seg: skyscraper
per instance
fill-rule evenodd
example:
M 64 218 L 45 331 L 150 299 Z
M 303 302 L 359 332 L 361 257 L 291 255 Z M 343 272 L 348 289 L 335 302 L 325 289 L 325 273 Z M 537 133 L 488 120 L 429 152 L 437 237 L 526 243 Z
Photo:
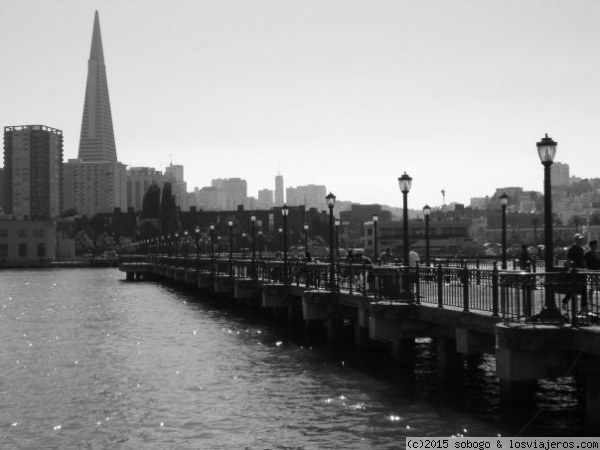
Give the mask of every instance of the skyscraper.
M 283 176 L 279 173 L 275 178 L 275 204 L 276 206 L 280 206 L 284 204 L 284 189 Z
M 96 162 L 117 161 L 116 149 L 110 105 L 106 72 L 100 28 L 98 11 L 95 11 L 92 40 L 89 61 L 83 115 L 80 138 L 78 158 L 85 162 Z
M 16 219 L 51 218 L 56 217 L 61 213 L 62 199 L 62 192 L 61 188 L 63 161 L 63 140 L 62 131 L 42 125 L 27 125 L 4 127 L 4 166 L 5 170 L 3 203 L 7 214 L 12 214 Z
M 94 21 L 84 104 L 78 159 L 71 159 L 64 167 L 64 209 L 76 208 L 79 214 L 92 216 L 98 213 L 112 212 L 116 207 L 124 211 L 127 207 L 127 179 L 126 166 L 117 161 L 116 149 L 108 90 L 98 12 L 96 10 Z

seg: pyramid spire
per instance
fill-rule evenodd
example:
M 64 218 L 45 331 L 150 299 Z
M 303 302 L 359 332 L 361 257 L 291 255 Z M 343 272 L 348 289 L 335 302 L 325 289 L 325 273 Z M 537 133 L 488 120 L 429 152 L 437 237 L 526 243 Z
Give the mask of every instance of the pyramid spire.
M 107 81 L 106 70 L 103 51 L 98 10 L 95 14 L 92 39 L 88 69 L 84 107 L 78 156 L 82 161 L 93 162 L 109 161 L 116 162 L 117 158 Z
M 90 60 L 98 61 L 98 63 L 104 65 L 104 58 L 102 44 L 98 10 L 95 13 L 92 40 L 90 55 Z

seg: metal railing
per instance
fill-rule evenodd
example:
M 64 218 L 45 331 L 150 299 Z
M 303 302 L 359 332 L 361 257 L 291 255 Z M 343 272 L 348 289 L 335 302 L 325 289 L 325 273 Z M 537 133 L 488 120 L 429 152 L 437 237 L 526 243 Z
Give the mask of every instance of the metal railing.
M 487 314 L 509 323 L 539 320 L 540 312 L 546 307 L 547 295 L 554 299 L 557 306 L 556 322 L 569 323 L 576 326 L 600 324 L 600 272 L 562 269 L 551 272 L 531 272 L 515 270 L 499 270 L 496 264 L 491 268 L 472 268 L 467 265 L 461 266 L 424 266 L 410 267 L 395 265 L 375 266 L 368 264 L 353 264 L 349 262 L 336 262 L 333 279 L 331 279 L 330 263 L 307 263 L 295 258 L 287 261 L 287 267 L 282 260 L 242 259 L 214 258 L 204 255 L 181 257 L 161 255 L 136 255 L 126 254 L 119 257 L 120 270 L 143 270 L 161 274 L 160 269 L 190 270 L 235 278 L 253 279 L 258 284 L 279 284 L 302 287 L 308 290 L 320 290 L 365 297 L 373 301 L 385 300 L 407 302 L 481 314 Z M 562 300 L 569 292 L 571 297 L 562 309 Z

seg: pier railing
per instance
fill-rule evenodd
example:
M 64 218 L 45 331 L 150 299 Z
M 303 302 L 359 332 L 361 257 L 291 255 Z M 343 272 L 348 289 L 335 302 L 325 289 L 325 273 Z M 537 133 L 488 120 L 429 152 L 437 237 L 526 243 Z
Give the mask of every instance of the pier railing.
M 172 256 L 151 254 L 147 255 L 120 254 L 120 270 L 165 274 L 167 269 L 189 271 L 236 279 L 253 279 L 258 285 L 279 284 L 300 287 L 310 290 L 333 291 L 349 295 L 361 296 L 374 301 L 407 302 L 494 316 L 508 323 L 538 320 L 541 311 L 546 307 L 549 297 L 557 306 L 556 320 L 574 325 L 600 324 L 600 272 L 571 269 L 551 272 L 535 272 L 515 270 L 499 270 L 497 265 L 487 268 L 464 266 L 444 265 L 408 267 L 397 265 L 376 266 L 363 263 L 335 262 L 333 272 L 329 263 L 307 263 L 295 258 L 288 260 L 286 265 L 282 260 L 249 259 L 237 254 L 233 257 L 212 257 L 205 255 Z M 562 299 L 570 292 L 570 299 L 563 310 Z

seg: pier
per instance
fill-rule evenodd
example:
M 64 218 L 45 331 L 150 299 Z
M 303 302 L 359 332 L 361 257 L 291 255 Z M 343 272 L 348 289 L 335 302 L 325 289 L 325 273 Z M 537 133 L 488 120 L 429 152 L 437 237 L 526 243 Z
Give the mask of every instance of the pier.
M 395 265 L 380 266 L 339 260 L 333 264 L 305 262 L 297 259 L 280 260 L 202 255 L 175 256 L 150 254 L 120 254 L 119 267 L 129 281 L 155 279 L 178 283 L 217 297 L 221 300 L 269 312 L 280 320 L 301 323 L 305 328 L 321 328 L 332 341 L 352 331 L 356 349 L 367 348 L 371 340 L 391 343 L 393 361 L 405 369 L 415 368 L 415 339 L 426 337 L 435 341 L 439 377 L 444 380 L 460 379 L 465 355 L 495 354 L 501 401 L 511 404 L 526 402 L 533 397 L 539 379 L 559 377 L 576 377 L 584 392 L 583 405 L 586 427 L 592 429 L 600 426 L 600 320 L 599 301 L 600 273 L 573 269 L 546 273 L 514 270 L 499 270 L 497 266 L 482 268 L 476 262 L 463 262 L 459 265 L 438 265 L 410 267 Z M 573 294 L 566 311 L 560 311 L 560 300 L 568 291 Z M 580 292 L 587 292 L 587 310 L 579 310 Z

